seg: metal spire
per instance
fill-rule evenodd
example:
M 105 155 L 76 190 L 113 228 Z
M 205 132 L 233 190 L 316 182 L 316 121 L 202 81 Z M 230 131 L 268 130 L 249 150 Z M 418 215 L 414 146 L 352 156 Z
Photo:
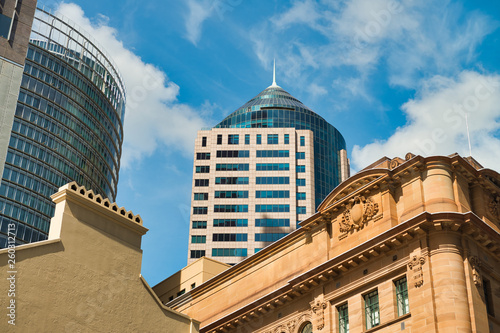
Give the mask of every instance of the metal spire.
M 276 78 L 275 73 L 276 73 L 275 68 L 275 60 L 274 58 L 273 71 L 273 81 L 272 86 L 277 86 L 276 82 Z
M 272 85 L 267 88 L 279 88 L 281 87 L 277 85 L 276 80 L 276 68 L 275 64 L 276 62 L 274 58 L 273 71 L 273 80 Z

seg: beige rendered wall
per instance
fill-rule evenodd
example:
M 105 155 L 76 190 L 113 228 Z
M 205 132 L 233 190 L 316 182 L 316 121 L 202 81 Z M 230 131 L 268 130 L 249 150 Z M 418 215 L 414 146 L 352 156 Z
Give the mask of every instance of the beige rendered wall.
M 152 288 L 158 296 L 164 305 L 165 304 L 170 301 L 170 298 L 175 298 L 180 291 L 183 290 L 187 291 L 191 290 L 193 285 L 198 286 L 212 278 L 232 266 L 217 261 L 210 258 L 202 257 L 187 266 L 161 282 Z
M 71 182 L 53 196 L 56 206 L 55 215 L 52 219 L 49 240 L 15 247 L 15 297 L 8 297 L 9 284 L 6 278 L 12 268 L 7 266 L 8 248 L 0 251 L 0 268 L 2 275 L 0 285 L 2 305 L 15 299 L 15 326 L 10 325 L 6 320 L 7 308 L 3 306 L 4 314 L 0 324 L 0 331 L 5 332 L 189 332 L 197 332 L 198 323 L 186 316 L 164 307 L 140 274 L 142 252 L 140 248 L 141 238 L 148 230 L 142 226 L 141 218 L 80 187 Z

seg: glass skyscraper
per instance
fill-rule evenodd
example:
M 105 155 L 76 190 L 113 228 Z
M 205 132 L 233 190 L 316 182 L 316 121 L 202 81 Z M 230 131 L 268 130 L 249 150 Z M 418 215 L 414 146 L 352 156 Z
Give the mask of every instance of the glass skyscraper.
M 123 136 L 123 121 L 125 106 L 125 89 L 120 75 L 112 61 L 91 37 L 64 18 L 38 8 L 35 13 L 24 69 L 0 186 L 0 247 L 4 247 L 6 242 L 7 223 L 16 224 L 16 243 L 20 244 L 47 239 L 50 220 L 54 212 L 54 205 L 49 197 L 63 185 L 73 180 L 114 202 L 116 194 Z
M 346 149 L 345 139 L 337 129 L 294 97 L 277 85 L 272 85 L 253 98 L 218 124 L 215 128 L 294 128 L 298 130 L 307 129 L 313 131 L 314 143 L 314 174 L 315 202 L 316 208 L 330 192 L 334 188 L 341 182 L 341 151 Z
M 346 153 L 344 139 L 338 130 L 279 86 L 275 82 L 212 128 L 199 131 L 195 145 L 188 262 L 192 262 L 203 256 L 210 257 L 228 264 L 235 264 L 300 227 L 299 222 L 311 215 L 322 201 L 338 184 L 349 176 L 349 164 Z

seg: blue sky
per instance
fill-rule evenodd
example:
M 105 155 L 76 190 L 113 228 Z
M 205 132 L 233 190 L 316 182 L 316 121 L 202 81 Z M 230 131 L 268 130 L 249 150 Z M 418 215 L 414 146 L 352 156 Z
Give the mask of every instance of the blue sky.
M 500 3 L 496 1 L 341 0 L 337 1 L 215 0 L 124 0 L 59 2 L 47 0 L 38 3 L 51 7 L 71 19 L 97 39 L 115 61 L 125 81 L 128 101 L 125 122 L 125 137 L 117 203 L 141 215 L 149 232 L 143 239 L 144 258 L 142 272 L 150 284 L 154 285 L 186 265 L 187 254 L 194 137 L 198 129 L 212 126 L 272 83 L 272 60 L 276 57 L 277 83 L 339 129 L 346 141 L 354 172 L 383 156 L 401 156 L 410 151 L 424 156 L 456 153 L 469 156 L 465 117 L 467 113 L 471 137 L 472 155 L 485 166 L 500 171 Z

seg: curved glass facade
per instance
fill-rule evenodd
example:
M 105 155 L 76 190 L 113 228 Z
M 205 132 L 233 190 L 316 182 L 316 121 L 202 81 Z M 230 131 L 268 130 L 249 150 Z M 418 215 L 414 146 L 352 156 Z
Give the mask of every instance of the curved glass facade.
M 120 76 L 111 60 L 93 40 L 65 18 L 55 16 L 41 9 L 36 10 L 28 51 L 0 189 L 0 248 L 5 246 L 8 223 L 16 224 L 16 243 L 20 244 L 47 239 L 50 220 L 54 212 L 54 205 L 49 197 L 61 186 L 73 180 L 114 202 L 116 194 L 123 136 L 122 126 L 125 107 L 125 90 Z
M 315 203 L 317 207 L 322 201 L 341 181 L 340 150 L 346 149 L 345 139 L 338 130 L 291 95 L 280 87 L 273 85 L 263 91 L 227 117 L 215 127 L 220 128 L 262 128 L 281 127 L 312 130 L 314 137 Z

